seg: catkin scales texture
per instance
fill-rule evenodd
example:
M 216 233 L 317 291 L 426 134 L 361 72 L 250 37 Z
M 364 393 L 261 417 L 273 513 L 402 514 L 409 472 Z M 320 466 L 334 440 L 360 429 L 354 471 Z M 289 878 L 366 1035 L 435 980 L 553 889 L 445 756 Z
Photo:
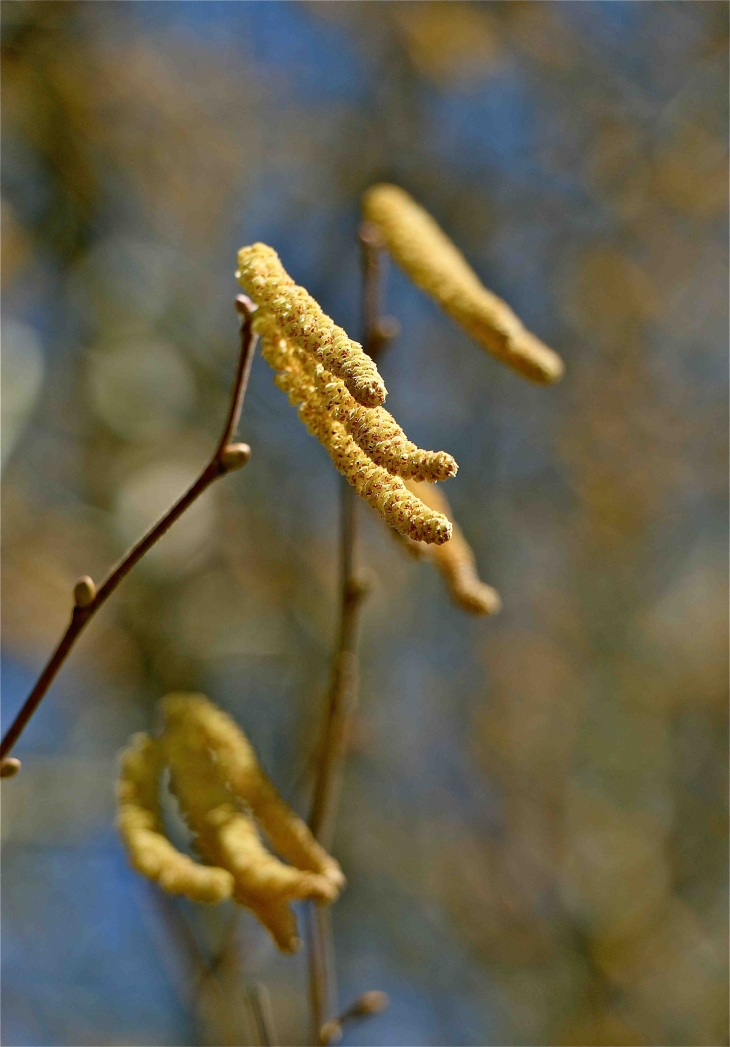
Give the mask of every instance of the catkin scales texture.
M 122 757 L 117 791 L 119 806 L 117 824 L 134 868 L 171 893 L 184 894 L 196 901 L 217 902 L 229 897 L 254 911 L 282 951 L 294 952 L 300 943 L 290 902 L 307 898 L 326 904 L 336 899 L 345 882 L 339 864 L 321 848 L 299 817 L 288 807 L 258 764 L 253 748 L 235 723 L 203 695 L 175 694 L 163 699 L 164 729 L 159 739 L 137 734 Z M 165 834 L 159 799 L 160 776 L 165 765 L 170 768 L 170 786 L 191 833 L 195 850 L 205 864 L 200 864 L 175 849 Z M 258 830 L 263 830 L 286 864 L 267 850 Z
M 560 357 L 529 332 L 504 301 L 484 287 L 461 253 L 429 214 L 403 190 L 394 185 L 379 184 L 371 187 L 363 196 L 363 216 L 381 230 L 390 254 L 418 286 L 436 300 L 448 314 L 491 354 L 530 380 L 542 384 L 556 382 L 565 369 Z
M 172 845 L 165 834 L 159 802 L 159 780 L 163 765 L 161 748 L 158 741 L 141 733 L 134 736 L 121 758 L 117 790 L 118 810 L 117 827 L 127 848 L 132 866 L 169 893 L 184 895 L 197 902 L 217 903 L 231 896 L 234 884 L 232 875 L 225 869 L 199 865 Z
M 348 392 L 281 332 L 273 317 L 264 310 L 256 320 L 264 358 L 277 373 L 275 381 L 299 410 L 300 417 L 308 430 L 328 451 L 336 467 L 361 496 L 397 531 L 418 541 L 437 544 L 447 542 L 451 535 L 451 525 L 444 515 L 431 509 L 408 491 L 402 478 L 376 462 L 356 441 L 339 417 L 331 398 L 338 396 L 342 402 Z M 401 445 L 410 444 L 404 454 L 420 461 L 426 455 L 431 476 L 440 469 L 453 475 L 457 464 L 444 452 L 423 452 L 407 441 L 403 435 Z M 369 409 L 364 414 L 375 413 L 368 438 L 387 447 L 392 428 L 383 432 L 380 412 Z M 350 418 L 350 429 L 365 425 L 360 415 Z M 343 411 L 355 412 L 356 408 L 351 399 L 344 400 Z M 410 474 L 422 475 L 424 470 L 415 464 Z M 390 416 L 383 411 L 387 419 L 402 433 Z
M 328 410 L 325 398 L 318 390 L 314 377 L 296 356 L 287 340 L 262 332 L 262 354 L 277 372 L 275 382 L 288 396 L 291 403 L 299 408 L 299 414 L 307 429 L 328 451 L 336 467 L 361 496 L 397 531 L 418 541 L 440 545 L 451 537 L 451 525 L 445 516 L 430 509 L 408 491 L 403 480 L 372 461 Z
M 261 242 L 239 250 L 237 279 L 259 308 L 266 309 L 274 318 L 284 334 L 336 376 L 341 378 L 356 401 L 365 406 L 377 406 L 384 402 L 387 392 L 374 362 L 362 349 L 360 344 L 349 339 L 345 331 L 334 323 L 305 289 L 297 285 L 284 269 L 275 251 Z

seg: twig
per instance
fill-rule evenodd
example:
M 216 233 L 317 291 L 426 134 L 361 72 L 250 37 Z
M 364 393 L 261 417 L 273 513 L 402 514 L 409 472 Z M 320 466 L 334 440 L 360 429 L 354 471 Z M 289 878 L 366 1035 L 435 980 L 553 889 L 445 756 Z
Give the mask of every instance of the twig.
M 341 489 L 340 553 L 341 605 L 339 634 L 326 706 L 326 721 L 309 822 L 312 832 L 328 851 L 332 845 L 351 729 L 359 698 L 358 648 L 362 603 L 368 589 L 355 566 L 357 532 L 356 501 L 352 487 L 343 479 Z M 316 1045 L 320 1043 L 321 1030 L 331 1015 L 337 1013 L 336 969 L 330 909 L 310 904 L 308 915 L 308 956 L 311 1014 L 311 1042 Z M 391 335 L 384 330 L 379 318 L 379 305 L 382 243 L 378 229 L 364 224 L 359 231 L 362 254 L 363 347 L 373 358 Z
M 325 1047 L 340 1040 L 343 1034 L 345 1026 L 382 1012 L 389 1005 L 389 999 L 386 993 L 378 991 L 369 991 L 364 993 L 334 1020 L 325 1023 L 320 1032 L 319 1047 Z
M 257 339 L 251 323 L 255 307 L 249 299 L 242 295 L 236 298 L 236 309 L 242 317 L 240 341 L 241 349 L 228 413 L 221 437 L 211 460 L 194 483 L 155 525 L 140 540 L 111 571 L 97 590 L 91 578 L 84 577 L 75 585 L 72 617 L 67 629 L 0 745 L 0 775 L 4 761 L 22 733 L 87 624 L 124 578 L 149 550 L 215 480 L 233 470 L 243 467 L 250 457 L 250 448 L 245 444 L 230 443 L 238 425 Z
M 253 1013 L 255 1017 L 259 1040 L 261 1047 L 276 1047 L 277 1041 L 277 1036 L 274 1022 L 270 996 L 266 987 L 261 982 L 254 982 L 249 989 L 249 996 Z
M 147 882 L 148 895 L 164 924 L 174 949 L 176 959 L 182 960 L 188 972 L 179 990 L 183 1004 L 189 1007 L 199 1031 L 200 1042 L 222 1044 L 241 1044 L 253 1032 L 254 1038 L 261 1046 L 267 1043 L 266 1036 L 261 1030 L 258 1014 L 251 999 L 251 990 L 244 984 L 241 992 L 237 983 L 240 976 L 236 935 L 236 915 L 232 917 L 222 943 L 217 952 L 209 956 L 199 943 L 177 901 L 157 886 Z

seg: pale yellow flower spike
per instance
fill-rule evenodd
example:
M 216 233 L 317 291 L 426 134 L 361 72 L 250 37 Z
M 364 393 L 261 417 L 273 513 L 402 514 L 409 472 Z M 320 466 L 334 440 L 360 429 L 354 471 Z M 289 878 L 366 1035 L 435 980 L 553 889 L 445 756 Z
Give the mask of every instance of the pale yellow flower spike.
M 443 577 L 453 601 L 467 612 L 478 615 L 489 615 L 497 613 L 501 607 L 501 600 L 496 590 L 480 580 L 477 571 L 475 556 L 460 527 L 452 521 L 453 532 L 451 540 L 445 545 L 434 547 L 415 546 L 414 551 L 424 551 L 432 560 Z M 431 485 L 408 480 L 405 484 L 413 494 L 423 499 L 431 508 L 452 516 L 450 506 L 442 492 Z
M 331 373 L 342 379 L 356 401 L 365 406 L 378 406 L 384 402 L 387 391 L 375 364 L 358 343 L 354 341 L 324 313 L 319 305 L 304 288 L 296 285 L 284 269 L 276 252 L 262 242 L 240 249 L 238 256 L 239 269 L 236 274 L 238 281 L 258 306 L 271 312 L 283 333 L 302 349 L 309 353 Z
M 159 780 L 162 768 L 162 752 L 158 741 L 142 732 L 132 737 L 129 747 L 121 755 L 120 774 L 117 784 L 118 814 L 116 824 L 128 851 L 131 863 L 136 870 L 170 893 L 184 895 L 196 902 L 217 903 L 231 896 L 234 886 L 233 875 L 222 868 L 200 865 L 176 849 L 166 837 L 161 815 L 159 797 Z
M 189 724 L 194 723 L 199 735 L 213 754 L 219 772 L 235 796 L 247 804 L 277 853 L 299 869 L 315 872 L 327 878 L 337 890 L 345 886 L 345 880 L 338 862 L 327 853 L 315 839 L 307 826 L 285 802 L 261 768 L 251 744 L 235 722 L 223 711 L 202 695 L 177 694 L 168 696 L 163 703 L 168 722 L 173 723 L 183 719 Z
M 561 358 L 528 331 L 506 303 L 484 287 L 461 253 L 429 214 L 403 190 L 395 185 L 379 184 L 368 189 L 363 198 L 363 215 L 382 231 L 388 250 L 399 265 L 419 287 L 434 298 L 450 316 L 490 353 L 527 378 L 541 384 L 552 384 L 562 376 L 564 368 Z
M 457 463 L 449 453 L 423 450 L 412 443 L 389 412 L 383 407 L 366 408 L 357 403 L 342 381 L 315 362 L 313 358 L 284 337 L 272 316 L 262 309 L 255 322 L 256 328 L 262 339 L 262 354 L 275 370 L 286 370 L 294 359 L 320 394 L 325 406 L 335 420 L 343 424 L 347 432 L 372 461 L 398 476 L 433 482 L 442 481 L 455 475 L 458 470 Z
M 298 362 L 284 339 L 262 338 L 262 355 L 278 370 L 275 382 L 289 397 L 291 403 L 299 406 L 300 417 L 310 433 L 316 437 L 329 452 L 336 467 L 347 479 L 359 495 L 379 513 L 388 524 L 400 533 L 418 541 L 440 545 L 451 538 L 451 524 L 443 514 L 434 511 L 407 490 L 403 480 L 377 465 L 358 446 L 341 423 L 335 421 L 328 411 L 324 397 L 318 391 L 315 384 Z
M 288 904 L 304 898 L 331 903 L 337 896 L 340 888 L 329 876 L 283 864 L 265 849 L 250 814 L 240 809 L 204 733 L 200 729 L 200 710 L 206 711 L 211 704 L 201 695 L 173 695 L 162 701 L 166 719 L 162 741 L 171 772 L 171 787 L 179 802 L 181 811 L 194 837 L 194 846 L 203 857 L 229 870 L 234 880 L 234 899 L 240 904 L 252 909 L 271 933 L 280 949 L 290 952 L 296 951 L 301 943 L 296 933 L 296 920 Z

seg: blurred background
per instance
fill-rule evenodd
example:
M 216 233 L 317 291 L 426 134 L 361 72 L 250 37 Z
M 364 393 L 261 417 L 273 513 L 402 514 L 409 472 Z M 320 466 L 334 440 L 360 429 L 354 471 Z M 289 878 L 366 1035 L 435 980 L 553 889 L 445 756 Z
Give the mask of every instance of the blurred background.
M 495 620 L 473 619 L 451 604 L 432 565 L 410 561 L 364 505 L 362 555 L 377 583 L 365 614 L 361 703 L 334 849 L 350 881 L 334 912 L 342 1006 L 368 988 L 390 993 L 390 1010 L 345 1034 L 345 1045 L 712 1045 L 727 1044 L 727 504 L 727 4 L 713 3 L 9 2 L 2 3 L 3 143 L 2 219 L 3 719 L 7 727 L 68 620 L 73 581 L 84 572 L 98 579 L 201 470 L 220 432 L 237 353 L 236 248 L 263 239 L 338 322 L 359 338 L 358 213 L 360 193 L 378 179 L 401 184 L 435 215 L 486 281 L 567 363 L 558 387 L 534 388 L 489 357 L 392 268 L 385 303 L 403 329 L 381 360 L 391 410 L 419 445 L 452 451 L 461 467 L 445 492 L 504 608 Z M 281 1044 L 303 1044 L 307 1018 L 305 960 L 280 957 L 250 915 L 173 904 L 129 869 L 113 827 L 116 756 L 133 731 L 155 726 L 155 703 L 169 689 L 200 689 L 238 718 L 284 796 L 305 811 L 337 618 L 337 475 L 257 358 L 239 433 L 254 449 L 249 467 L 214 486 L 147 557 L 94 620 L 16 750 L 24 771 L 3 785 L 3 1043 L 10 1045 L 255 1044 L 247 986 L 267 986 Z

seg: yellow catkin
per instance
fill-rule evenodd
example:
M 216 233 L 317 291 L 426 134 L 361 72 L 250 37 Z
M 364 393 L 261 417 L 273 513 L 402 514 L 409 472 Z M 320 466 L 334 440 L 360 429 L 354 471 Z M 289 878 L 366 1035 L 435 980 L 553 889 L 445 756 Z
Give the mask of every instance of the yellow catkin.
M 449 453 L 423 450 L 410 441 L 390 413 L 383 407 L 367 408 L 357 403 L 342 381 L 334 376 L 303 351 L 283 336 L 273 317 L 264 310 L 255 323 L 261 336 L 263 355 L 276 369 L 286 369 L 292 356 L 319 392 L 327 409 L 335 420 L 341 423 L 352 438 L 371 460 L 394 475 L 432 482 L 445 480 L 455 475 L 458 469 L 456 462 Z M 278 345 L 284 339 L 284 348 Z
M 556 382 L 565 369 L 559 356 L 528 331 L 506 303 L 484 287 L 461 253 L 429 214 L 403 190 L 395 185 L 379 184 L 371 187 L 363 197 L 363 214 L 366 219 L 378 226 L 394 259 L 419 287 L 434 298 L 450 316 L 490 353 L 530 380 L 542 384 Z
M 162 754 L 159 742 L 146 734 L 140 733 L 132 737 L 130 744 L 121 756 L 120 773 L 117 784 L 118 814 L 116 824 L 128 851 L 131 863 L 135 869 L 170 893 L 184 895 L 196 902 L 217 903 L 231 896 L 234 886 L 233 875 L 222 868 L 200 865 L 176 849 L 165 835 L 159 800 L 159 781 L 162 768 Z
M 315 872 L 325 877 L 338 889 L 344 886 L 345 880 L 338 862 L 315 840 L 306 824 L 284 801 L 260 766 L 251 743 L 233 720 L 202 694 L 172 694 L 163 701 L 167 721 L 172 724 L 184 720 L 189 726 L 194 724 L 199 737 L 213 754 L 220 774 L 234 795 L 249 807 L 277 853 L 299 869 Z
M 336 467 L 346 478 L 360 496 L 378 512 L 388 524 L 400 533 L 418 541 L 436 544 L 447 542 L 451 536 L 451 524 L 444 515 L 431 509 L 408 491 L 403 480 L 377 465 L 358 446 L 342 425 L 332 417 L 313 380 L 301 367 L 283 339 L 275 340 L 262 339 L 262 354 L 277 371 L 275 382 L 289 397 L 291 404 L 299 406 L 300 417 L 310 433 L 316 437 L 329 452 Z
M 162 739 L 171 774 L 171 787 L 178 800 L 181 811 L 194 837 L 194 846 L 202 857 L 227 869 L 234 878 L 234 901 L 253 910 L 272 935 L 279 948 L 288 952 L 296 951 L 301 943 L 296 932 L 296 918 L 288 903 L 302 898 L 331 903 L 339 894 L 339 885 L 327 876 L 285 864 L 268 852 L 261 840 L 252 816 L 237 803 L 205 734 L 200 729 L 200 710 L 210 704 L 203 696 L 171 695 L 163 703 L 166 720 Z
M 304 288 L 296 285 L 284 269 L 276 252 L 265 244 L 257 243 L 239 250 L 237 279 L 256 304 L 270 312 L 285 335 L 301 348 L 310 354 L 330 372 L 341 379 L 357 402 L 365 406 L 378 406 L 385 401 L 387 391 L 375 364 L 358 343 L 354 341 L 324 313 L 319 305 Z
M 424 548 L 443 577 L 453 601 L 467 612 L 478 615 L 496 614 L 501 609 L 501 600 L 496 590 L 482 582 L 478 576 L 475 556 L 460 527 L 452 521 L 452 539 L 444 546 Z M 451 517 L 451 510 L 447 500 L 441 491 L 428 484 L 408 480 L 406 484 L 411 492 L 428 504 L 431 508 Z M 417 545 L 419 550 L 425 547 Z

